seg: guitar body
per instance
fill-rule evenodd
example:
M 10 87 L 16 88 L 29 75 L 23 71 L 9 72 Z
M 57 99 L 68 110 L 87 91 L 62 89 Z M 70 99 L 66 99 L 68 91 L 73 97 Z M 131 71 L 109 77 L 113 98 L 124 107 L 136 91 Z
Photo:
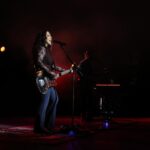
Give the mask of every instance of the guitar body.
M 48 89 L 48 88 L 53 87 L 55 87 L 57 85 L 56 80 L 51 80 L 47 77 L 41 74 L 39 75 L 37 75 L 36 78 L 36 84 L 40 93 L 45 94 L 47 93 Z M 69 69 L 67 70 L 66 70 L 62 72 L 61 71 L 61 76 L 62 76 L 71 72 L 71 70 Z
M 45 94 L 47 93 L 48 89 L 48 88 L 56 86 L 56 81 L 54 80 L 50 80 L 46 77 L 36 77 L 36 84 L 40 93 Z

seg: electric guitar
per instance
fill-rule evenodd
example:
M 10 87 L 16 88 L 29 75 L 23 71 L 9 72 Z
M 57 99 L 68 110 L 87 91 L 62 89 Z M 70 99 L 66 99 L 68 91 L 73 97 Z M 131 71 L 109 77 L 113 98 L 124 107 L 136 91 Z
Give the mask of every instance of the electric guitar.
M 58 78 L 62 76 L 73 72 L 72 66 L 71 68 L 59 73 L 57 77 L 56 78 L 56 79 L 52 80 L 50 80 L 47 76 L 43 76 L 42 74 L 42 71 L 38 73 L 38 74 L 36 77 L 36 84 L 40 93 L 45 94 L 47 93 L 48 89 L 48 88 L 53 87 L 57 85 L 56 80 L 57 78 L 58 80 Z M 40 74 L 41 72 L 41 75 L 38 75 Z

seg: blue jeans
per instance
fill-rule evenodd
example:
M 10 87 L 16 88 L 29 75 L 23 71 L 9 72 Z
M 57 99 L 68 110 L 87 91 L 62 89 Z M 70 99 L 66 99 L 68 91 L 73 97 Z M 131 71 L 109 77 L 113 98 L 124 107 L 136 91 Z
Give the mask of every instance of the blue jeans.
M 44 128 L 50 129 L 54 128 L 55 124 L 56 114 L 58 101 L 59 101 L 58 95 L 56 89 L 54 87 L 50 87 L 47 92 L 46 94 L 42 94 L 42 99 L 38 112 L 37 120 L 36 121 L 35 128 L 40 129 L 38 130 L 46 129 Z

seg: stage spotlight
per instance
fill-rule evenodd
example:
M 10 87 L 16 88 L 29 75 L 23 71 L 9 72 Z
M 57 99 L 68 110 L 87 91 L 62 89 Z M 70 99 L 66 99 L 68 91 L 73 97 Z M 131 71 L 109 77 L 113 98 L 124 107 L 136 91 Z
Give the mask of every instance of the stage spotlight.
M 0 52 L 4 52 L 6 50 L 5 46 L 1 46 L 0 48 Z
M 69 136 L 76 136 L 76 132 L 74 130 L 70 130 L 68 133 Z
M 104 120 L 103 120 L 102 124 L 102 128 L 105 129 L 109 129 L 110 127 L 110 121 L 106 119 Z

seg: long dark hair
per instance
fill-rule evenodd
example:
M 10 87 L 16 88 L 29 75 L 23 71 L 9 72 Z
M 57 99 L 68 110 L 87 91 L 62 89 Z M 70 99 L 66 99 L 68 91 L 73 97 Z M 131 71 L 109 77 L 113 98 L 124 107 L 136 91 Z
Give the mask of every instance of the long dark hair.
M 39 32 L 36 37 L 33 45 L 33 48 L 38 48 L 40 46 L 45 46 L 46 34 L 46 32 L 50 32 L 48 30 L 44 30 L 44 31 Z
M 41 47 L 45 47 L 46 36 L 46 32 L 49 32 L 49 30 L 42 30 L 44 31 L 40 31 L 36 36 L 35 40 L 33 44 L 32 51 L 33 56 L 33 60 L 36 61 L 37 56 L 38 52 L 38 49 L 39 51 Z M 49 48 L 51 47 L 46 47 Z

